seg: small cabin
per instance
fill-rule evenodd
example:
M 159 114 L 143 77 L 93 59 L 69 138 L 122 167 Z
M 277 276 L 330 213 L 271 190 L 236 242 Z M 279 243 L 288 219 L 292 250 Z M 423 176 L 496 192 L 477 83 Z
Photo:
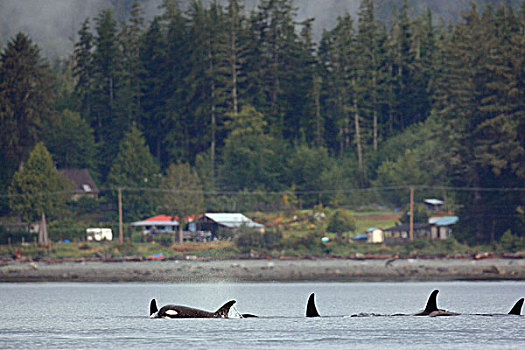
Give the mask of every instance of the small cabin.
M 437 239 L 444 240 L 449 238 L 452 234 L 452 228 L 460 219 L 456 216 L 446 216 L 442 217 L 433 217 L 429 218 L 430 229 L 431 239 Z
M 368 244 L 369 243 L 383 243 L 384 239 L 384 233 L 382 229 L 375 227 L 373 227 L 366 230 L 366 235 Z

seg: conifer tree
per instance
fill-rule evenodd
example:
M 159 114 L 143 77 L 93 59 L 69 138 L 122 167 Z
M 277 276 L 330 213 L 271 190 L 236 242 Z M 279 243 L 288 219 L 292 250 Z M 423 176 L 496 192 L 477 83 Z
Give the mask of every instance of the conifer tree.
M 144 22 L 143 15 L 143 11 L 140 4 L 135 1 L 132 5 L 130 12 L 130 17 L 129 21 L 122 24 L 120 32 L 118 36 L 122 52 L 122 68 L 121 85 L 117 97 L 116 104 L 119 114 L 123 114 L 126 118 L 128 124 L 138 121 L 139 115 L 141 109 L 142 85 L 141 77 L 143 70 L 140 58 L 140 39 L 142 35 Z
M 164 35 L 162 48 L 157 52 L 158 67 L 150 66 L 154 71 L 153 76 L 156 76 L 156 90 L 152 92 L 155 96 L 155 102 L 151 100 L 149 107 L 150 113 L 156 113 L 150 116 L 157 122 L 156 127 L 163 129 L 159 135 L 151 135 L 152 131 L 147 130 L 149 142 L 153 147 L 154 152 L 161 161 L 162 167 L 167 167 L 173 158 L 181 161 L 189 160 L 186 151 L 188 131 L 185 127 L 185 118 L 189 118 L 189 107 L 186 102 L 189 91 L 185 79 L 191 66 L 189 55 L 191 51 L 188 33 L 188 21 L 183 14 L 175 0 L 164 0 L 162 6 L 163 12 L 160 18 L 161 30 Z M 163 55 L 166 63 L 162 65 Z
M 163 142 L 166 135 L 170 130 L 166 128 L 166 118 L 167 113 L 166 108 L 167 99 L 169 95 L 167 83 L 168 68 L 167 63 L 166 43 L 162 30 L 160 17 L 155 17 L 152 21 L 148 29 L 145 33 L 142 39 L 140 54 L 141 64 L 143 68 L 140 79 L 142 80 L 142 97 L 141 101 L 142 115 L 141 122 L 148 145 L 160 164 L 163 164 L 166 159 L 163 155 Z
M 39 220 L 43 213 L 48 217 L 57 217 L 64 208 L 67 192 L 71 188 L 71 184 L 61 176 L 55 168 L 51 155 L 43 143 L 39 141 L 31 152 L 27 161 L 21 169 L 14 175 L 9 189 L 11 210 L 19 215 L 25 223 Z
M 413 101 L 414 96 L 413 85 L 413 73 L 414 53 L 411 46 L 413 34 L 411 28 L 412 24 L 408 14 L 408 5 L 406 0 L 404 0 L 401 11 L 394 14 L 394 24 L 390 32 L 387 57 L 390 57 L 389 78 L 390 89 L 388 101 L 389 105 L 389 117 L 391 125 L 390 127 L 391 131 L 402 130 L 413 122 L 414 115 L 413 108 Z
M 79 169 L 84 168 L 88 168 L 92 174 L 97 174 L 97 158 L 98 152 L 93 133 L 93 131 L 86 121 L 77 113 L 69 110 L 62 110 L 54 119 L 51 124 L 47 122 L 44 133 L 44 138 L 49 152 L 53 155 L 56 165 L 59 169 L 70 168 Z
M 114 160 L 107 178 L 107 183 L 115 191 L 118 187 L 123 188 L 123 210 L 125 220 L 132 220 L 154 214 L 158 204 L 155 193 L 150 189 L 155 188 L 159 185 L 160 177 L 160 169 L 157 163 L 151 154 L 142 134 L 134 123 L 130 129 L 126 132 L 119 145 L 119 151 Z
M 271 135 L 265 132 L 267 123 L 263 114 L 257 111 L 251 105 L 244 105 L 239 113 L 231 116 L 231 120 L 227 125 L 230 130 L 223 149 L 220 175 L 222 187 L 232 190 L 238 190 L 260 188 L 271 190 L 278 190 L 280 186 L 279 181 L 280 173 L 286 154 L 284 147 Z
M 357 72 L 358 85 L 356 88 L 356 93 L 362 105 L 358 107 L 365 120 L 372 121 L 365 124 L 372 125 L 371 133 L 364 131 L 364 135 L 371 134 L 374 151 L 377 151 L 378 139 L 378 115 L 379 111 L 378 100 L 378 84 L 381 64 L 379 41 L 377 30 L 377 24 L 375 18 L 374 2 L 371 0 L 363 0 L 361 3 L 359 13 L 358 32 L 356 36 Z M 368 143 L 364 139 L 363 144 Z
M 79 37 L 79 41 L 75 43 L 74 58 L 75 65 L 74 63 L 73 73 L 76 80 L 75 91 L 76 95 L 80 101 L 79 106 L 79 110 L 82 116 L 94 126 L 91 119 L 93 116 L 93 100 L 92 96 L 93 90 L 94 66 L 93 57 L 94 39 L 93 35 L 90 31 L 90 22 L 88 18 L 82 23 L 82 26 L 78 33 Z
M 119 88 L 121 87 L 122 69 L 122 55 L 117 37 L 117 24 L 111 10 L 103 10 L 96 19 L 95 51 L 93 57 L 94 61 L 94 90 L 93 95 L 94 103 L 92 125 L 95 131 L 96 141 L 101 144 L 101 170 L 103 178 L 107 175 L 112 159 L 118 150 L 118 143 L 128 126 L 127 115 L 118 109 L 117 101 L 119 97 Z
M 327 133 L 326 137 L 330 140 L 336 140 L 337 144 L 331 143 L 338 154 L 342 155 L 346 152 L 351 149 L 352 131 L 351 113 L 352 111 L 351 107 L 355 101 L 354 91 L 355 83 L 355 67 L 353 66 L 355 55 L 355 34 L 352 17 L 347 12 L 343 17 L 339 17 L 336 27 L 329 32 L 325 32 L 320 45 L 320 63 L 322 67 L 322 71 L 324 102 L 326 107 L 327 119 Z
M 257 11 L 252 14 L 250 31 L 252 35 L 251 39 L 250 68 L 250 79 L 257 79 L 250 84 L 254 84 L 251 103 L 269 118 L 270 130 L 281 138 L 289 139 L 293 134 L 288 126 L 294 122 L 286 120 L 291 117 L 291 100 L 289 97 L 291 93 L 290 86 L 294 80 L 293 54 L 298 40 L 293 20 L 295 15 L 295 10 L 290 0 L 262 0 L 257 7 Z
M 4 162 L 2 178 L 2 183 L 8 183 L 11 176 L 22 164 L 36 143 L 41 139 L 42 131 L 42 124 L 51 116 L 51 101 L 53 97 L 52 82 L 48 64 L 40 55 L 40 50 L 26 34 L 18 33 L 13 39 L 8 42 L 0 57 L 0 144 L 2 156 Z

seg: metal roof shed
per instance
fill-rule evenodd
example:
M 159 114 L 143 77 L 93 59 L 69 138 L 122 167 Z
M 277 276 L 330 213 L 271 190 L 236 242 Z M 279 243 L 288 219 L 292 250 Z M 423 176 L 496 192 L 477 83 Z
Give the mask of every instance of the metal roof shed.
M 218 234 L 220 230 L 234 231 L 243 226 L 249 227 L 261 232 L 264 232 L 264 225 L 257 223 L 253 221 L 249 218 L 240 213 L 205 213 L 202 217 L 198 219 L 197 225 L 199 230 L 210 231 L 214 234 Z

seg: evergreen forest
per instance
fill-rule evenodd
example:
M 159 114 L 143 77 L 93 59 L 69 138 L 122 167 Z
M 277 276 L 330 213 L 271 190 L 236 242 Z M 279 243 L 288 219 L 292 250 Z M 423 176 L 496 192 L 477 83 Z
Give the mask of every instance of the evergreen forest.
M 291 0 L 259 0 L 254 10 L 246 10 L 241 0 L 229 0 L 224 4 L 192 0 L 183 10 L 176 0 L 163 0 L 159 15 L 146 22 L 141 5 L 135 1 L 126 20 L 118 22 L 112 9 L 102 10 L 96 17 L 84 19 L 69 57 L 51 62 L 41 55 L 39 45 L 21 31 L 1 48 L 0 67 L 0 214 L 34 221 L 45 211 L 50 220 L 61 219 L 65 212 L 60 200 L 71 185 L 57 179 L 57 169 L 89 169 L 104 194 L 101 198 L 115 208 L 118 188 L 124 190 L 126 222 L 171 211 L 186 215 L 207 211 L 264 211 L 320 206 L 336 208 L 357 208 L 375 205 L 406 209 L 410 188 L 414 189 L 417 204 L 425 198 L 441 198 L 459 219 L 456 238 L 471 242 L 490 242 L 508 232 L 523 237 L 525 233 L 525 0 L 519 7 L 472 6 L 457 23 L 446 23 L 427 9 L 414 16 L 406 1 L 392 13 L 392 24 L 379 21 L 376 0 L 362 0 L 357 14 L 340 13 L 333 28 L 324 30 L 319 42 L 312 37 L 313 18 L 297 21 L 297 3 Z M 182 198 L 177 204 L 167 194 Z

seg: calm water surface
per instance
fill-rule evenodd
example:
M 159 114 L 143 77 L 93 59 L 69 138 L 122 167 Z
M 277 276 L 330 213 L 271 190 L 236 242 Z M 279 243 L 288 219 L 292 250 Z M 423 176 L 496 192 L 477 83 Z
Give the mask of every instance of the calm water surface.
M 0 349 L 7 349 L 73 349 L 169 348 L 218 349 L 252 348 L 267 349 L 312 349 L 331 348 L 380 349 L 434 348 L 461 349 L 525 349 L 525 316 L 484 316 L 472 314 L 507 313 L 516 300 L 525 296 L 525 282 L 443 282 L 421 283 L 402 282 L 398 283 L 235 283 L 189 284 L 113 283 L 109 284 L 83 283 L 0 283 Z M 152 297 L 157 298 L 159 305 L 170 303 L 187 305 L 213 311 L 230 299 L 237 300 L 236 311 L 260 315 L 258 319 L 149 319 L 148 304 Z M 350 315 L 412 313 L 422 310 L 432 289 L 439 289 L 438 307 L 464 314 L 460 316 L 435 318 L 424 317 L 380 316 L 350 317 Z M 311 291 L 316 293 L 317 308 L 323 317 L 312 319 L 304 318 L 306 301 Z

